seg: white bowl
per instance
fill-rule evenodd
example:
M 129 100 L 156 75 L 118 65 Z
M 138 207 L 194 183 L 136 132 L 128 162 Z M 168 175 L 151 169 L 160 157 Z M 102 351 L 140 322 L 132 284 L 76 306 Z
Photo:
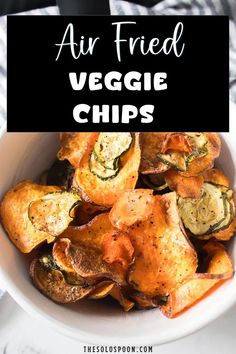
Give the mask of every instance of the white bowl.
M 52 326 L 62 333 L 85 343 L 105 345 L 155 345 L 172 341 L 187 335 L 201 328 L 226 311 L 236 300 L 236 277 L 227 282 L 211 295 L 200 302 L 182 315 L 174 319 L 167 319 L 157 309 L 146 311 L 132 311 L 126 315 L 119 307 L 107 305 L 102 301 L 82 301 L 77 304 L 64 306 L 55 304 L 44 296 L 31 284 L 26 257 L 19 252 L 9 240 L 4 230 L 0 226 L 0 279 L 3 279 L 6 288 L 10 294 L 22 308 L 45 323 Z M 34 179 L 43 170 L 49 166 L 55 157 L 58 145 L 57 134 L 49 133 L 5 133 L 0 142 L 0 161 L 1 171 L 0 176 L 1 196 L 14 184 L 18 181 L 27 178 Z M 222 166 L 227 174 L 231 179 L 231 183 L 236 187 L 236 107 L 231 103 L 231 132 L 222 134 L 222 151 L 218 164 Z M 234 261 L 236 260 L 236 242 L 232 241 L 230 248 L 230 252 Z

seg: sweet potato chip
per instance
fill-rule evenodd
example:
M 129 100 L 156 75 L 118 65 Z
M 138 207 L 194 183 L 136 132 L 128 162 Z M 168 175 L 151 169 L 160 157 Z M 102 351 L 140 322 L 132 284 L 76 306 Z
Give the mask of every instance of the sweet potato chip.
M 184 133 L 168 133 L 165 137 L 165 139 L 162 145 L 160 153 L 164 154 L 170 151 L 177 151 L 184 152 L 188 153 L 188 154 L 192 152 L 192 148 L 189 141 L 187 137 Z
M 142 133 L 141 136 L 141 142 L 142 150 L 141 157 L 140 172 L 144 174 L 156 173 L 160 173 L 164 172 L 170 168 L 169 166 L 161 162 L 157 157 L 158 152 L 160 152 L 162 148 L 163 144 L 168 133 L 148 132 L 146 133 Z
M 106 263 L 103 259 L 102 251 L 95 247 L 89 246 L 79 242 L 73 243 L 68 239 L 61 239 L 55 242 L 60 245 L 54 247 L 63 247 L 65 255 L 67 259 L 66 262 L 63 258 L 63 265 L 67 264 L 70 268 L 71 265 L 75 273 L 84 278 L 93 280 L 100 279 L 104 278 L 113 280 L 120 284 L 125 284 L 125 273 L 122 268 L 121 265 L 117 264 L 115 265 Z
M 120 303 L 121 306 L 123 307 L 124 311 L 128 312 L 129 311 L 133 308 L 135 304 L 124 296 L 122 290 L 120 286 L 116 285 L 112 288 L 112 289 L 110 293 L 111 296 Z
M 135 293 L 131 295 L 132 300 L 135 302 L 136 306 L 140 309 L 150 309 L 158 307 L 159 303 L 159 301 L 157 297 L 151 298 L 153 297 L 150 297 L 138 292 L 135 292 Z
M 94 217 L 108 210 L 108 209 L 102 206 L 93 204 L 88 202 L 83 202 L 83 204 L 79 206 L 76 210 L 75 221 L 77 226 L 81 226 L 86 224 L 90 222 Z
M 95 247 L 102 251 L 102 246 L 104 235 L 114 231 L 114 228 L 110 221 L 109 217 L 109 213 L 102 213 L 89 222 L 88 224 L 80 226 L 69 226 L 59 237 L 71 239 L 72 243 L 79 242 L 89 247 Z
M 111 293 L 112 290 L 115 285 L 115 283 L 110 281 L 104 281 L 96 285 L 96 287 L 95 290 L 92 291 L 89 296 L 90 299 L 99 299 L 103 298 L 107 296 Z
M 61 147 L 57 155 L 59 160 L 63 160 L 67 159 L 71 164 L 73 166 L 76 168 L 79 166 L 80 162 L 81 159 L 86 152 L 89 148 L 93 147 L 99 135 L 99 133 L 94 132 L 90 133 L 86 133 L 80 132 L 82 133 L 61 133 L 60 136 L 60 143 Z
M 171 169 L 165 172 L 165 179 L 170 189 L 174 191 L 180 196 L 184 198 L 200 198 L 202 194 L 202 189 L 204 181 L 204 180 L 203 176 L 198 176 L 186 177 L 181 175 L 176 171 L 173 169 Z
M 207 273 L 202 274 L 198 272 L 177 289 L 172 292 L 169 296 L 167 304 L 161 307 L 162 312 L 168 317 L 174 317 L 185 309 L 188 308 L 194 304 L 201 298 L 209 292 L 214 286 L 222 284 L 224 280 L 231 278 L 233 275 L 233 268 L 232 263 L 224 247 L 220 244 L 212 241 L 205 245 L 204 249 L 208 254 L 210 258 L 210 261 L 208 266 Z
M 123 268 L 127 269 L 131 262 L 132 262 L 134 251 L 134 249 L 128 235 L 126 233 L 118 231 L 113 231 L 113 232 L 106 234 L 104 237 L 102 245 L 103 253 L 103 260 L 108 263 L 110 264 L 116 262 L 120 263 L 121 264 Z
M 221 170 L 214 168 L 209 170 L 208 170 L 203 173 L 204 181 L 207 182 L 213 183 L 215 184 L 219 184 L 228 187 L 230 186 L 229 180 L 224 174 Z
M 48 234 L 47 232 L 36 229 L 33 225 L 28 216 L 28 210 L 30 203 L 43 197 L 47 194 L 50 193 L 61 191 L 61 188 L 54 186 L 45 186 L 37 184 L 27 180 L 19 183 L 7 192 L 3 198 L 1 204 L 1 217 L 3 225 L 9 236 L 12 241 L 21 252 L 28 253 L 33 249 L 44 241 L 50 242 L 54 241 L 54 237 Z
M 130 149 L 120 158 L 120 169 L 116 176 L 111 179 L 105 180 L 101 179 L 90 171 L 89 164 L 90 157 L 93 149 L 93 145 L 88 149 L 83 156 L 76 170 L 73 183 L 75 188 L 78 188 L 82 193 L 83 198 L 96 204 L 106 206 L 108 207 L 113 205 L 123 191 L 127 189 L 134 189 L 138 178 L 138 171 L 140 162 L 141 154 L 139 142 L 139 134 L 135 132 L 135 138 Z
M 180 226 L 181 224 L 176 203 L 176 194 L 174 192 L 159 196 L 153 196 L 154 202 L 148 219 L 134 224 L 127 231 L 134 249 L 134 262 L 129 269 L 128 281 L 138 291 L 150 296 L 160 295 L 165 296 L 187 277 L 195 273 L 197 266 L 197 258 L 196 253 Z M 139 204 L 144 203 L 141 199 L 136 201 L 136 207 L 138 211 Z
M 155 198 L 153 198 L 153 191 L 149 189 L 134 189 L 136 190 L 131 190 L 123 192 L 119 198 L 114 204 L 110 212 L 109 217 L 112 224 L 116 227 L 122 230 L 126 230 L 130 226 L 138 221 L 142 221 L 147 220 L 152 212 L 153 207 L 155 202 Z
M 94 288 L 93 286 L 89 286 L 85 281 L 80 284 L 76 285 L 72 285 L 67 283 L 63 274 L 59 269 L 57 269 L 48 261 L 44 263 L 43 258 L 39 259 L 36 259 L 31 263 L 30 272 L 34 285 L 45 295 L 50 298 L 54 301 L 60 303 L 70 303 L 75 302 L 87 296 Z
M 53 258 L 57 266 L 63 271 L 71 273 L 75 272 L 72 263 L 69 258 L 66 254 L 66 250 L 70 244 L 70 240 L 65 238 L 63 239 L 61 239 L 54 243 L 52 253 Z
M 121 287 L 116 284 L 117 283 L 106 281 L 104 281 L 96 285 L 95 290 L 92 291 L 89 296 L 89 299 L 100 299 L 108 296 L 109 295 L 119 302 L 119 303 L 123 308 L 126 312 L 133 308 L 134 304 L 135 303 L 131 301 L 124 296 L 123 292 Z
M 142 133 L 142 154 L 141 159 L 140 172 L 144 174 L 157 173 L 162 173 L 166 171 L 171 167 L 176 167 L 176 169 L 183 172 L 179 172 L 184 176 L 195 176 L 212 167 L 214 163 L 214 161 L 219 155 L 221 147 L 221 141 L 219 135 L 215 133 L 204 133 L 204 137 L 207 142 L 203 147 L 198 145 L 199 143 L 198 138 L 195 133 L 196 146 L 199 151 L 196 153 L 194 146 L 190 144 L 193 149 L 193 152 L 190 151 L 190 146 L 185 144 L 186 138 L 184 134 L 180 135 L 180 132 L 176 136 L 184 136 L 174 144 L 175 138 L 170 138 L 175 136 L 176 133 L 155 133 Z M 161 157 L 163 151 L 173 150 L 169 153 L 174 153 L 172 157 L 168 156 L 165 154 Z M 189 134 L 189 139 L 193 138 L 192 133 L 186 133 Z
M 184 172 L 179 172 L 184 176 L 196 176 L 213 167 L 215 159 L 219 156 L 221 148 L 221 143 L 220 136 L 216 133 L 205 133 L 206 137 L 208 138 L 207 149 L 207 153 L 205 156 L 192 160 L 188 165 L 188 170 Z

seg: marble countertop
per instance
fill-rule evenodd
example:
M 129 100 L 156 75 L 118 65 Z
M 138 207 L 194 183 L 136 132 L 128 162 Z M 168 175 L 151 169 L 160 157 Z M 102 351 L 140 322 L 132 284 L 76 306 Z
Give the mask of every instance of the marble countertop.
M 0 354 L 79 354 L 84 352 L 84 344 L 75 341 L 63 336 L 52 329 L 42 324 L 24 312 L 6 292 L 0 302 Z M 175 342 L 157 347 L 153 347 L 152 353 L 167 354 L 179 353 L 184 354 L 223 354 L 234 354 L 236 346 L 236 337 L 235 333 L 236 327 L 236 306 L 234 306 L 224 315 L 203 329 L 192 335 Z

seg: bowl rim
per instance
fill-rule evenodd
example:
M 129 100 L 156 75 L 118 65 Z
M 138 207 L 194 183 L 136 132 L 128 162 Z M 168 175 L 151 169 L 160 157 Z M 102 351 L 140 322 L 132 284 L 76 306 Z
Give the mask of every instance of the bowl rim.
M 236 303 L 236 285 L 230 292 L 226 292 L 224 303 L 219 307 L 211 306 L 206 314 L 202 314 L 201 320 L 191 321 L 187 326 L 178 326 L 170 333 L 168 332 L 160 338 L 158 338 L 153 330 L 151 333 L 146 333 L 142 336 L 136 337 L 135 336 L 129 337 L 120 337 L 91 334 L 78 328 L 72 328 L 44 311 L 29 298 L 21 292 L 7 273 L 0 267 L 0 277 L 6 290 L 15 301 L 21 307 L 30 315 L 37 319 L 42 323 L 46 323 L 60 333 L 70 338 L 78 341 L 81 343 L 104 346 L 104 345 L 135 346 L 147 345 L 154 346 L 168 343 L 185 337 L 207 326 L 211 322 L 222 315 Z M 236 104 L 230 101 L 231 114 L 236 117 Z M 0 140 L 6 132 L 7 123 L 5 122 L 0 130 Z M 232 120 L 233 130 L 236 130 L 236 119 Z

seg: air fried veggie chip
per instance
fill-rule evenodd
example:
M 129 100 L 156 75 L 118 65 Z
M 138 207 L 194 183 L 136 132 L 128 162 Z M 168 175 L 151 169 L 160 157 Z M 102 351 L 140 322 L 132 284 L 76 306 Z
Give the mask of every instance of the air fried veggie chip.
M 125 284 L 125 273 L 122 269 L 121 264 L 109 264 L 103 260 L 103 256 L 102 251 L 97 248 L 85 245 L 85 244 L 79 242 L 73 243 L 68 239 L 63 239 L 63 238 L 55 242 L 60 245 L 54 246 L 54 252 L 56 247 L 60 247 L 64 249 L 64 253 L 67 259 L 60 262 L 64 265 L 65 263 L 70 266 L 71 266 L 75 273 L 84 278 L 93 280 L 100 279 L 110 279 L 120 284 Z
M 104 236 L 102 247 L 103 249 L 103 260 L 108 263 L 110 264 L 116 262 L 120 263 L 126 270 L 132 261 L 134 252 L 134 249 L 130 240 L 128 234 L 119 231 L 115 231 L 110 233 L 109 233 Z
M 84 201 L 76 210 L 75 218 L 75 222 L 76 226 L 81 226 L 87 224 L 95 217 L 100 214 L 110 210 L 105 207 L 87 202 Z
M 28 212 L 29 205 L 34 201 L 43 198 L 47 194 L 61 191 L 61 188 L 54 186 L 47 186 L 39 185 L 30 181 L 24 181 L 19 183 L 5 194 L 1 203 L 1 218 L 3 225 L 12 241 L 19 249 L 22 253 L 29 253 L 33 249 L 44 241 L 51 242 L 55 239 L 48 232 L 37 230 L 29 219 Z
M 141 157 L 140 172 L 144 174 L 155 173 L 160 173 L 164 172 L 169 169 L 169 166 L 163 163 L 159 160 L 157 156 L 158 152 L 160 152 L 164 143 L 166 136 L 167 133 L 152 132 L 149 133 L 142 133 L 141 136 L 141 140 L 142 152 Z
M 116 227 L 122 230 L 126 230 L 130 226 L 139 221 L 143 221 L 149 218 L 155 203 L 155 198 L 153 198 L 153 191 L 149 189 L 136 189 L 134 190 L 128 190 L 123 193 L 118 200 L 114 203 L 113 207 L 110 212 L 109 217 L 112 224 Z
M 204 180 L 203 176 L 199 176 L 185 177 L 181 175 L 176 171 L 173 169 L 171 169 L 165 172 L 165 179 L 170 189 L 176 191 L 177 194 L 182 197 L 185 198 L 189 197 L 190 198 L 199 198 L 201 197 Z
M 62 233 L 60 237 L 66 238 L 70 239 L 73 243 L 79 242 L 89 247 L 89 246 L 99 248 L 97 249 L 102 250 L 102 246 L 104 235 L 114 231 L 114 227 L 111 223 L 109 219 L 109 213 L 102 213 L 91 220 L 88 224 L 80 226 L 70 226 Z
M 194 176 L 198 175 L 207 170 L 213 167 L 215 159 L 219 156 L 221 148 L 221 141 L 219 135 L 216 133 L 204 133 L 207 138 L 208 141 L 206 147 L 207 151 L 207 155 L 194 159 L 188 163 L 188 167 L 186 172 L 180 172 L 182 175 L 187 176 Z
M 174 317 L 178 314 L 185 309 L 190 307 L 198 300 L 208 293 L 208 291 L 217 285 L 222 284 L 224 280 L 231 278 L 233 275 L 233 268 L 232 263 L 224 247 L 220 243 L 211 241 L 205 245 L 204 249 L 208 254 L 210 258 L 209 264 L 206 273 L 197 273 L 195 274 L 183 284 L 178 288 L 172 292 L 169 296 L 167 304 L 161 307 L 162 312 L 168 317 Z
M 229 187 L 230 185 L 228 177 L 226 177 L 222 171 L 218 169 L 214 168 L 208 170 L 203 173 L 203 177 L 205 182 L 211 182 L 209 183 L 219 184 L 224 186 Z
M 128 282 L 138 291 L 150 296 L 162 295 L 166 295 L 177 286 L 183 282 L 187 277 L 195 273 L 197 266 L 197 258 L 196 253 L 180 226 L 181 224 L 178 213 L 176 202 L 176 194 L 174 192 L 159 196 L 153 196 L 154 202 L 148 219 L 134 223 L 127 231 L 134 249 L 134 262 L 129 269 Z M 136 205 L 138 211 L 139 205 L 143 203 L 142 199 L 137 198 Z
M 89 133 L 78 132 L 76 133 L 61 133 L 60 136 L 60 143 L 61 147 L 59 151 L 57 156 L 59 160 L 63 160 L 67 159 L 70 163 L 70 164 L 76 168 L 78 167 L 81 159 L 86 151 L 92 147 L 95 143 L 99 135 L 100 134 L 95 132 Z
M 135 304 L 124 296 L 122 292 L 121 286 L 115 285 L 112 289 L 110 293 L 110 294 L 114 299 L 118 301 L 125 311 L 127 312 L 132 309 Z
M 65 238 L 63 239 L 61 239 L 54 243 L 52 253 L 53 258 L 57 266 L 63 271 L 70 273 L 74 273 L 75 271 L 75 269 L 74 269 L 71 261 L 67 255 L 66 256 L 66 251 L 68 247 L 70 244 L 70 240 Z
M 69 223 L 73 220 L 74 216 L 74 209 L 82 202 L 80 196 L 74 192 L 59 191 L 61 192 L 48 193 L 41 198 L 31 202 L 28 209 L 28 214 L 31 221 L 34 227 L 40 231 L 44 231 L 53 236 L 58 236 L 68 227 Z
M 122 192 L 127 189 L 134 189 L 138 178 L 138 171 L 140 162 L 141 154 L 139 142 L 139 134 L 135 133 L 134 141 L 129 149 L 120 159 L 120 168 L 116 176 L 111 179 L 103 180 L 90 171 L 89 163 L 91 154 L 93 150 L 93 146 L 90 147 L 84 154 L 75 172 L 73 184 L 75 188 L 78 188 L 81 192 L 84 199 L 104 206 L 112 206 L 119 197 Z
M 165 139 L 162 145 L 161 150 L 160 152 L 163 154 L 173 151 L 178 151 L 186 153 L 188 153 L 188 154 L 192 152 L 192 148 L 189 141 L 187 136 L 183 133 L 168 133 L 165 137 Z
M 56 268 L 48 258 L 49 257 L 44 256 L 44 258 L 38 259 L 36 259 L 31 263 L 30 272 L 34 285 L 45 295 L 50 298 L 54 301 L 60 303 L 70 303 L 75 302 L 85 297 L 92 291 L 94 287 L 89 285 L 84 281 L 81 282 L 81 284 L 73 285 L 67 283 L 63 274 L 60 270 Z

